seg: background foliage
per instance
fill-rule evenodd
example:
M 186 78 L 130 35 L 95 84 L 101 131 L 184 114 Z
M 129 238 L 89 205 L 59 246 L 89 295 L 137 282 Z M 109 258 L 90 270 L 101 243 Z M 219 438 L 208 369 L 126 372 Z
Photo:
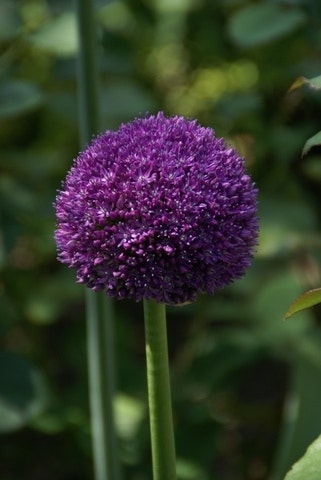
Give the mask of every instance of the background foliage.
M 321 160 L 318 146 L 302 158 L 300 153 L 307 139 L 320 130 L 321 95 L 305 86 L 288 93 L 289 88 L 298 76 L 314 77 L 320 74 L 321 25 L 321 4 L 313 0 L 201 0 L 117 0 L 96 2 L 102 78 L 102 129 L 113 128 L 145 111 L 192 116 L 226 137 L 247 159 L 248 167 L 260 190 L 261 237 L 254 264 L 245 278 L 211 298 L 204 296 L 195 304 L 182 308 L 170 308 L 168 322 L 179 475 L 180 480 L 279 480 L 321 431 L 320 401 L 321 397 L 320 308 L 304 312 L 284 323 L 282 317 L 290 304 L 300 292 L 320 285 Z M 74 274 L 55 260 L 53 200 L 78 148 L 75 56 L 77 52 L 76 26 L 72 3 L 60 0 L 2 0 L 0 4 L 0 265 L 1 269 L 0 290 L 0 480 L 86 480 L 92 478 L 91 450 L 88 414 L 86 348 L 83 289 L 74 283 Z M 116 304 L 118 394 L 115 406 L 125 480 L 146 480 L 151 478 L 142 314 L 141 306 L 124 301 Z

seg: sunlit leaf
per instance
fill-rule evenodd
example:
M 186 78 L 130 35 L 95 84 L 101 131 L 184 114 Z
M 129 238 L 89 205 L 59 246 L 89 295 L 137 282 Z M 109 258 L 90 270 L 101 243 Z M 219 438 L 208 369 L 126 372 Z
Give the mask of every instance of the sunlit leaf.
M 317 288 L 319 289 L 314 289 L 306 292 L 298 297 L 291 305 L 287 311 L 285 315 L 286 319 L 293 315 L 293 314 L 308 308 L 315 305 L 319 303 L 321 303 L 321 288 Z
M 46 404 L 47 398 L 43 381 L 38 371 L 32 366 L 21 356 L 8 352 L 0 352 L 0 432 L 5 432 L 15 430 L 24 426 L 33 418 L 43 410 Z
M 317 146 L 321 145 L 321 131 L 320 131 L 312 137 L 307 140 L 303 148 L 302 152 L 302 156 L 306 155 L 310 150 L 312 148 L 315 146 Z
M 299 88 L 304 85 L 308 85 L 309 87 L 314 89 L 319 90 L 321 89 L 321 75 L 310 79 L 309 79 L 303 76 L 298 77 L 293 83 L 290 88 L 289 91 Z
M 320 469 L 321 447 L 321 435 L 310 445 L 305 454 L 292 468 L 287 474 L 284 480 L 320 480 Z
M 228 27 L 229 34 L 232 40 L 237 44 L 244 47 L 248 47 L 255 46 L 273 41 L 290 33 L 296 29 L 304 23 L 306 18 L 304 12 L 297 8 L 285 8 L 275 2 L 267 2 L 267 1 L 249 5 L 237 11 L 230 19 Z

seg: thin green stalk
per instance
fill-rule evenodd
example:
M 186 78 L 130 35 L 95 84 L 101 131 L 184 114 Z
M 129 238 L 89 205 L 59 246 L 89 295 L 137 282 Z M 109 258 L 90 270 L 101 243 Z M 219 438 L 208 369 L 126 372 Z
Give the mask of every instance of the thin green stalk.
M 153 469 L 153 480 L 176 480 L 176 461 L 170 385 L 169 370 L 165 304 L 159 304 L 152 300 L 144 301 L 145 335 L 148 390 L 150 423 Z
M 78 63 L 78 77 L 79 122 L 81 142 L 83 146 L 89 143 L 93 135 L 98 133 L 100 123 L 99 104 L 99 74 L 97 48 L 97 40 L 94 17 L 94 9 L 93 0 L 75 0 L 76 9 L 78 24 L 79 50 Z
M 107 300 L 104 294 L 94 294 L 91 290 L 86 290 L 86 302 L 88 359 L 89 381 L 91 416 L 91 420 L 93 440 L 93 449 L 95 473 L 96 480 L 118 480 L 120 476 L 116 438 L 113 419 L 113 407 L 112 402 L 115 390 L 114 365 L 113 338 L 112 306 L 111 302 Z
M 94 465 L 96 480 L 119 480 L 120 474 L 112 405 L 115 391 L 113 345 L 114 347 L 112 303 L 104 294 L 98 294 L 88 290 L 86 294 L 86 304 L 88 359 L 89 387 Z M 81 142 L 82 146 L 89 143 L 93 135 L 98 133 L 100 121 L 99 114 L 99 78 L 97 52 L 97 41 L 94 17 L 94 7 L 93 0 L 75 0 L 75 4 L 78 23 L 79 45 L 78 71 L 79 103 L 79 121 Z

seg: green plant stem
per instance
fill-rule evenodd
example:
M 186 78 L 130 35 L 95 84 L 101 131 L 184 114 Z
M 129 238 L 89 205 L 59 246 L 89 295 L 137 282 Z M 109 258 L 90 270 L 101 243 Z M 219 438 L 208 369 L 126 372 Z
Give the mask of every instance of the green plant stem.
M 176 480 L 176 466 L 175 447 L 173 423 L 170 386 L 168 354 L 166 320 L 166 312 L 164 304 L 159 304 L 152 300 L 144 301 L 145 335 L 148 390 L 150 423 L 153 469 L 153 480 Z
M 117 445 L 113 417 L 113 406 L 112 401 L 114 397 L 115 386 L 113 340 L 112 303 L 106 299 L 105 294 L 94 294 L 91 290 L 86 290 L 88 362 L 91 417 L 95 474 L 96 480 L 118 480 L 120 477 L 120 469 L 118 459 Z
M 86 307 L 88 358 L 89 388 L 94 466 L 96 480 L 119 480 L 120 472 L 113 416 L 113 401 L 115 389 L 114 360 L 113 348 L 114 344 L 112 302 L 104 294 L 86 290 Z M 78 72 L 80 140 L 83 146 L 89 143 L 93 135 L 98 133 L 100 123 L 99 112 L 99 77 L 97 51 L 97 41 L 94 17 L 94 7 L 93 0 L 75 0 L 75 5 L 78 23 L 79 45 Z
M 97 40 L 94 17 L 94 11 L 93 0 L 75 0 L 76 11 L 78 23 L 79 53 L 78 58 L 78 76 L 79 121 L 81 142 L 83 146 L 89 143 L 93 135 L 98 133 L 100 121 L 99 108 L 99 76 L 97 46 Z

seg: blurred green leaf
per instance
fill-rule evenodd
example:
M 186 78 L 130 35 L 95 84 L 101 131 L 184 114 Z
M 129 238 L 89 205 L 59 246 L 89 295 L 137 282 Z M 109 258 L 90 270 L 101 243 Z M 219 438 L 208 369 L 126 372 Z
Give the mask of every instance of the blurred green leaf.
M 34 46 L 51 54 L 63 57 L 68 57 L 76 55 L 78 45 L 77 30 L 75 14 L 71 12 L 65 12 L 57 18 L 46 24 L 39 30 L 30 36 L 30 41 Z
M 0 432 L 6 432 L 18 429 L 26 425 L 30 420 L 43 411 L 47 401 L 47 397 L 42 377 L 38 371 L 21 356 L 10 352 L 0 352 Z
M 133 438 L 136 436 L 139 427 L 145 415 L 145 405 L 139 400 L 124 394 L 117 394 L 114 405 L 115 411 L 115 416 L 116 426 L 118 433 L 121 437 L 126 439 Z
M 41 325 L 45 325 L 54 322 L 58 315 L 59 311 L 59 305 L 57 305 L 57 301 L 55 301 L 44 296 L 36 295 L 29 298 L 26 307 L 26 315 L 29 320 L 33 323 Z
M 317 304 L 321 303 L 321 288 L 317 288 L 306 292 L 298 297 L 290 306 L 285 315 L 286 319 L 293 315 L 293 314 L 308 308 Z
M 101 23 L 110 30 L 115 31 L 127 30 L 133 27 L 133 19 L 129 9 L 124 2 L 117 1 L 107 2 L 107 4 L 100 8 L 98 13 L 98 17 Z
M 176 12 L 184 12 L 188 10 L 193 4 L 193 0 L 156 0 L 155 3 L 156 7 L 159 12 L 171 12 L 169 13 Z
M 24 81 L 20 81 L 11 79 L 0 83 L 0 119 L 7 119 L 5 118 L 16 116 L 27 113 L 37 108 L 43 104 L 44 100 L 44 95 L 38 86 L 32 83 Z
M 286 475 L 284 480 L 320 480 L 320 469 L 321 447 L 321 435 L 311 444 L 307 450 L 306 454 L 298 461 Z
M 321 145 L 321 131 L 320 131 L 312 137 L 307 140 L 303 148 L 302 152 L 302 156 L 306 155 L 310 150 L 312 148 L 315 146 L 317 146 Z
M 249 47 L 256 46 L 276 40 L 292 32 L 304 23 L 306 19 L 305 13 L 297 8 L 287 8 L 275 2 L 269 2 L 265 1 L 247 6 L 237 11 L 234 15 L 230 17 L 228 25 L 228 31 L 231 38 L 236 44 L 245 47 Z
M 201 467 L 185 459 L 178 457 L 177 460 L 177 473 L 179 480 L 207 480 L 208 477 L 206 475 L 202 470 Z
M 260 237 L 257 256 L 262 257 L 272 257 L 278 255 L 280 256 L 288 254 L 299 247 L 304 246 L 310 233 L 315 231 L 317 221 L 313 211 L 308 205 L 302 201 L 298 203 L 294 201 L 285 201 L 280 198 L 278 199 L 267 198 L 262 196 L 260 200 L 259 213 L 261 221 Z

